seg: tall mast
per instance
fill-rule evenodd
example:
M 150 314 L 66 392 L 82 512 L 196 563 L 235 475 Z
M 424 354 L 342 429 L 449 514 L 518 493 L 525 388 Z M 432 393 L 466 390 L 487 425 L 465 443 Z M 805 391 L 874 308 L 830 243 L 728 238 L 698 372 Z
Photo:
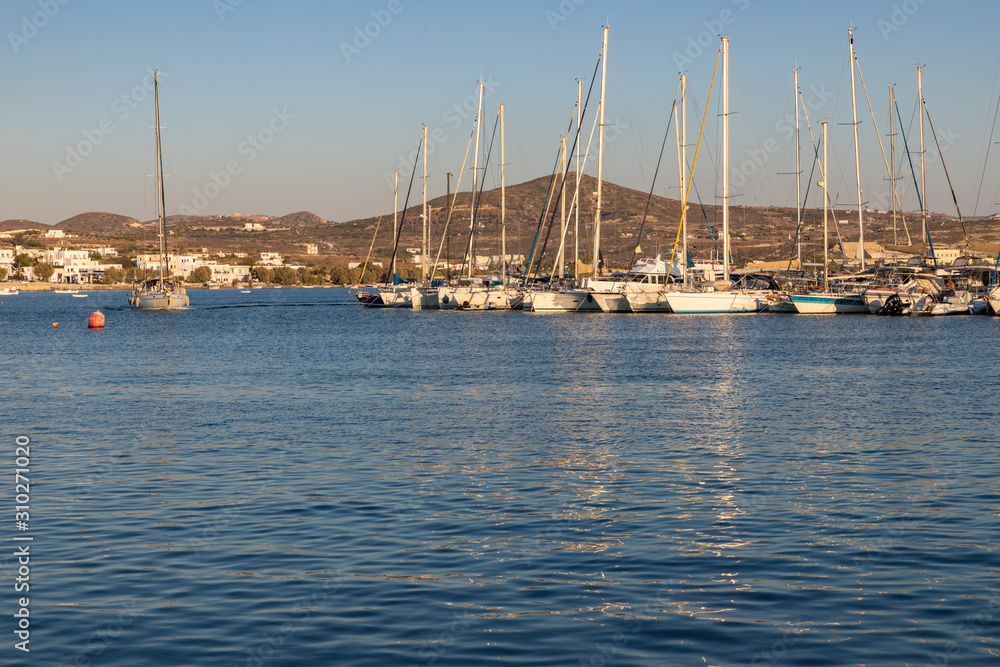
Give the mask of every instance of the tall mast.
M 829 201 L 828 194 L 827 149 L 827 134 L 828 124 L 825 120 L 822 125 L 823 159 L 823 172 L 822 176 L 823 180 L 822 185 L 824 193 L 824 291 L 829 291 L 828 266 L 828 205 Z
M 924 144 L 924 98 L 922 92 L 922 67 L 917 67 L 918 87 L 918 105 L 920 113 L 919 131 L 920 143 L 920 156 L 921 178 L 920 193 L 923 230 L 924 241 L 930 244 L 928 224 L 928 216 L 927 195 L 925 179 L 926 161 L 926 156 Z
M 398 187 L 399 173 L 398 170 L 394 172 L 394 200 L 393 223 L 393 243 L 395 246 L 398 233 Z M 390 268 L 391 274 L 395 275 L 396 271 L 396 267 L 395 254 Z
M 158 219 L 158 229 L 160 260 L 160 277 L 162 286 L 169 274 L 169 257 L 167 249 L 165 213 L 165 194 L 161 142 L 161 134 L 158 99 L 158 69 L 154 74 L 154 100 L 155 120 L 156 168 Z
M 799 107 L 799 93 L 798 68 L 794 68 L 794 81 L 795 121 L 795 130 L 796 152 L 795 156 L 796 186 L 796 200 L 797 220 L 796 243 L 797 241 L 799 269 L 801 270 L 802 266 L 802 212 L 801 189 L 801 178 L 800 155 L 801 151 L 800 136 Z
M 505 226 L 506 216 L 506 196 L 505 189 L 506 185 L 505 172 L 505 107 L 503 103 L 499 106 L 500 126 L 500 150 L 501 154 L 500 161 L 501 189 L 501 248 L 502 284 L 506 287 L 507 269 L 506 232 Z
M 852 102 L 856 167 L 859 231 L 859 244 L 856 258 L 860 259 L 860 270 L 865 270 L 864 243 L 863 208 L 860 168 L 859 130 L 858 125 L 855 77 L 856 61 L 853 38 L 853 31 L 849 29 L 851 80 Z
M 470 233 L 467 251 L 467 277 L 471 278 L 473 270 L 474 258 L 472 254 L 473 250 L 473 242 L 475 230 L 476 190 L 477 188 L 480 145 L 483 96 L 484 83 L 480 80 L 479 85 L 479 98 L 476 119 L 476 126 L 475 130 L 476 134 L 475 149 L 472 184 L 472 193 L 470 213 Z
M 446 190 L 446 220 L 451 220 L 452 205 L 450 183 L 451 183 L 452 173 L 448 172 L 446 176 L 447 183 Z M 445 230 L 446 254 L 446 280 L 450 285 L 451 277 L 450 248 L 450 235 L 447 234 L 447 229 Z
M 574 279 L 579 280 L 579 207 L 580 209 L 579 197 L 581 178 L 581 148 L 580 144 L 581 136 L 582 109 L 583 89 L 583 80 L 578 80 L 577 129 L 576 147 L 576 199 L 574 207 L 575 222 L 574 235 L 575 250 L 574 263 Z
M 597 194 L 594 229 L 594 248 L 592 276 L 596 280 L 599 274 L 600 240 L 602 205 L 603 157 L 606 86 L 607 62 L 608 26 L 605 26 L 603 32 L 602 55 L 602 76 L 600 104 L 598 170 Z
M 729 262 L 730 252 L 729 225 L 729 178 L 728 165 L 729 157 L 728 153 L 729 147 L 729 101 L 728 97 L 729 43 L 728 37 L 722 37 L 723 63 L 723 163 L 722 167 L 723 189 L 723 222 L 724 244 L 724 280 L 728 281 L 730 277 L 730 266 Z
M 564 183 L 566 173 L 567 154 L 567 136 L 562 136 L 561 143 L 560 172 L 562 174 L 563 184 L 560 188 L 561 218 L 560 234 L 560 243 L 557 255 L 558 262 L 554 269 L 558 274 L 561 279 L 565 277 L 565 239 L 567 228 L 566 205 L 566 191 Z
M 895 170 L 895 152 L 894 143 L 895 133 L 893 108 L 894 98 L 894 90 L 892 85 L 888 86 L 889 96 L 889 120 L 890 126 L 889 130 L 890 146 L 890 181 L 893 192 L 895 195 L 895 185 L 896 181 Z M 897 209 L 895 196 L 893 196 L 892 201 L 893 230 L 894 238 L 894 244 L 898 245 L 897 230 Z
M 688 252 L 686 226 L 687 221 L 686 214 L 687 209 L 686 148 L 687 144 L 686 135 L 686 75 L 681 75 L 681 118 L 680 151 L 681 165 L 680 172 L 682 209 L 681 213 L 682 231 L 682 247 L 683 277 L 685 286 L 688 280 Z M 667 267 L 668 274 L 672 267 Z
M 429 228 L 429 224 L 427 202 L 428 158 L 427 141 L 428 128 L 426 124 L 422 127 L 423 161 L 422 213 L 423 226 L 422 247 L 423 262 L 422 271 L 422 280 L 426 283 L 428 276 Z

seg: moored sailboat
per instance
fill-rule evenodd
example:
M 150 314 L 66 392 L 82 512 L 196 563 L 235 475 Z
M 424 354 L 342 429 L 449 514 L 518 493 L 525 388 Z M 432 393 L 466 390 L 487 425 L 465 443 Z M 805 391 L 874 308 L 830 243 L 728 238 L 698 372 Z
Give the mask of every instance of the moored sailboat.
M 700 291 L 683 291 L 667 292 L 664 296 L 671 309 L 676 313 L 695 314 L 752 313 L 766 311 L 770 304 L 767 297 L 775 294 L 774 289 L 752 289 L 749 285 L 733 284 L 730 279 L 729 195 L 729 101 L 728 97 L 729 71 L 729 37 L 722 37 L 721 54 L 723 66 L 723 81 L 722 86 L 723 98 L 722 183 L 723 187 L 722 198 L 723 231 L 724 241 L 723 266 L 723 279 Z
M 165 208 L 165 192 L 163 174 L 161 140 L 161 128 L 159 118 L 158 89 L 158 70 L 154 75 L 154 93 L 156 160 L 159 256 L 158 274 L 133 287 L 129 299 L 129 304 L 139 309 L 169 310 L 183 308 L 189 306 L 189 299 L 183 286 L 171 280 L 166 235 Z
M 837 290 L 831 290 L 828 272 L 829 263 L 828 254 L 828 218 L 829 204 L 827 174 L 827 141 L 828 123 L 822 122 L 822 137 L 824 154 L 821 186 L 823 190 L 824 204 L 824 291 L 813 291 L 801 294 L 792 294 L 788 297 L 798 313 L 808 314 L 866 313 L 867 309 L 861 292 L 844 286 Z
M 602 312 L 602 307 L 588 289 L 576 287 L 563 287 L 550 290 L 527 292 L 524 297 L 522 309 L 526 311 L 548 313 L 563 312 Z M 596 199 L 594 218 L 594 243 L 592 280 L 598 280 L 600 267 L 603 167 L 604 141 L 604 127 L 606 92 L 608 40 L 609 28 L 604 25 L 601 56 L 601 89 L 599 107 L 598 134 L 598 165 Z M 564 177 L 562 187 L 566 186 Z

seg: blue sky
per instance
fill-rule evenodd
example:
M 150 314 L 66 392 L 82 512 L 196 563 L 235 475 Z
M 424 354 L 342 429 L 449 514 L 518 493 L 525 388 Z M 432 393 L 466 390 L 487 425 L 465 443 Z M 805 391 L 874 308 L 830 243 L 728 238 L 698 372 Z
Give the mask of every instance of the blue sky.
M 709 88 L 720 32 L 732 40 L 732 153 L 736 203 L 794 205 L 794 144 L 782 119 L 793 113 L 790 76 L 797 64 L 815 133 L 823 119 L 831 122 L 831 194 L 842 207 L 855 201 L 847 34 L 853 24 L 859 61 L 882 134 L 888 133 L 887 85 L 894 83 L 911 151 L 917 151 L 916 66 L 924 65 L 924 93 L 965 215 L 996 213 L 998 168 L 989 168 L 976 205 L 985 150 L 994 167 L 1000 158 L 988 140 L 994 117 L 1000 4 L 911 0 L 817 3 L 753 0 L 711 0 L 699 3 L 577 0 L 434 2 L 430 0 L 299 1 L 229 0 L 8 0 L 0 5 L 0 83 L 3 87 L 0 219 L 23 218 L 52 224 L 84 211 L 107 211 L 147 219 L 155 215 L 148 187 L 151 159 L 149 70 L 161 69 L 161 124 L 168 128 L 168 212 L 285 214 L 304 209 L 338 222 L 379 213 L 387 191 L 386 175 L 408 160 L 425 122 L 440 137 L 430 161 L 430 195 L 444 194 L 446 172 L 459 173 L 473 123 L 462 106 L 476 94 L 480 76 L 491 85 L 483 121 L 491 131 L 500 102 L 507 108 L 509 183 L 549 174 L 576 100 L 576 80 L 590 78 L 598 58 L 603 24 L 611 25 L 605 178 L 641 190 L 648 189 L 681 69 L 689 76 L 689 158 Z M 860 96 L 864 196 L 875 209 L 888 183 L 869 110 Z M 719 88 L 715 88 L 696 180 L 704 202 L 718 195 Z M 955 213 L 928 129 L 928 204 L 933 211 Z M 657 193 L 677 197 L 676 158 L 669 152 Z M 911 177 L 900 182 L 906 208 L 917 209 Z M 812 159 L 803 118 L 803 185 Z

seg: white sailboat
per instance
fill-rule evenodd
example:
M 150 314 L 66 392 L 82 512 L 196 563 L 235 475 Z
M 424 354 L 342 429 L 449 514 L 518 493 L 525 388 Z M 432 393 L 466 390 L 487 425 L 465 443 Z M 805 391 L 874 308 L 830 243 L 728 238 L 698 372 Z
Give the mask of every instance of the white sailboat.
M 133 288 L 129 298 L 129 304 L 139 309 L 169 310 L 183 308 L 189 306 L 189 299 L 183 286 L 170 280 L 169 256 L 166 239 L 165 204 L 165 192 L 163 174 L 161 140 L 161 128 L 159 118 L 158 93 L 158 70 L 154 75 L 154 93 L 156 162 L 159 256 L 159 265 L 157 275 L 152 278 L 148 278 Z
M 824 291 L 814 291 L 803 294 L 790 294 L 790 300 L 798 313 L 807 314 L 866 313 L 867 309 L 861 292 L 848 290 L 830 291 L 828 268 L 828 214 L 829 206 L 827 172 L 827 160 L 828 122 L 822 122 L 823 164 L 820 185 L 823 189 L 824 205 Z
M 989 312 L 995 315 L 1000 315 L 1000 284 L 990 291 L 986 299 L 989 307 Z
M 687 291 L 667 292 L 664 296 L 672 311 L 676 313 L 695 314 L 749 313 L 766 311 L 770 304 L 767 297 L 775 295 L 773 290 L 743 289 L 733 285 L 730 280 L 729 191 L 729 97 L 728 93 L 729 37 L 722 37 L 721 54 L 723 65 L 723 137 L 722 146 L 723 150 L 722 173 L 723 185 L 722 204 L 724 247 L 723 268 L 724 274 L 723 279 L 702 291 Z
M 394 270 L 410 195 L 417 168 L 415 161 L 403 209 L 403 216 L 396 225 L 396 213 L 394 209 L 394 229 L 393 250 L 390 263 L 391 286 L 388 280 L 381 286 L 371 286 L 358 289 L 354 294 L 365 308 L 422 308 L 420 304 L 415 305 L 414 298 L 428 305 L 422 307 L 436 307 L 437 295 L 435 290 L 433 296 L 428 294 L 419 286 L 399 280 Z M 424 150 L 424 206 L 423 215 L 425 227 L 424 235 L 425 277 L 426 275 L 426 239 L 427 233 L 426 182 L 427 178 L 426 153 L 426 143 L 427 127 L 423 125 L 420 143 L 415 159 L 420 158 L 420 151 Z
M 470 209 L 469 239 L 465 255 L 466 273 L 454 283 L 437 288 L 439 307 L 443 309 L 487 310 L 507 310 L 521 307 L 521 292 L 506 283 L 507 255 L 506 251 L 505 184 L 505 122 L 504 105 L 500 105 L 498 113 L 501 138 L 501 259 L 503 266 L 502 276 L 473 276 L 475 262 L 474 251 L 474 242 L 476 227 L 477 197 L 481 195 L 478 175 L 479 169 L 480 146 L 482 135 L 482 108 L 485 83 L 479 81 L 479 98 L 474 129 L 475 145 L 472 172 L 472 185 Z
M 427 199 L 428 161 L 427 141 L 428 129 L 426 123 L 422 129 L 422 143 L 424 147 L 423 160 L 422 216 L 422 284 L 411 288 L 410 300 L 414 310 L 438 309 L 438 288 L 430 286 L 428 267 L 429 241 L 430 232 Z
M 522 308 L 522 291 L 518 286 L 508 283 L 507 271 L 508 259 L 506 244 L 506 179 L 505 146 L 505 105 L 501 104 L 498 111 L 498 117 L 500 129 L 500 164 L 501 188 L 500 205 L 501 263 L 502 269 L 500 275 L 468 276 L 458 279 L 457 284 L 438 289 L 439 293 L 444 292 L 452 307 L 464 310 L 509 310 Z
M 569 289 L 546 291 L 533 291 L 525 296 L 522 307 L 525 311 L 546 313 L 587 312 L 601 312 L 602 308 L 591 292 L 584 288 L 567 288 Z M 597 195 L 596 200 L 594 224 L 594 244 L 592 280 L 597 281 L 599 274 L 600 241 L 602 205 L 603 161 L 608 39 L 609 27 L 605 26 L 603 30 L 603 36 L 601 57 L 602 73 L 601 92 L 599 106 Z
M 584 285 L 592 294 L 604 312 L 671 312 L 669 306 L 662 293 L 667 289 L 668 284 L 686 281 L 687 271 L 685 264 L 687 255 L 686 226 L 686 217 L 682 211 L 682 232 L 683 242 L 680 253 L 662 253 L 653 258 L 639 258 L 625 276 L 610 280 L 590 280 Z M 684 137 L 682 133 L 686 133 L 686 76 L 681 74 L 678 92 L 681 102 L 680 120 L 676 133 L 678 169 L 682 202 L 684 199 L 685 178 L 684 169 Z M 677 115 L 678 105 L 675 99 L 672 112 Z M 637 245 L 635 253 L 641 253 L 641 247 Z

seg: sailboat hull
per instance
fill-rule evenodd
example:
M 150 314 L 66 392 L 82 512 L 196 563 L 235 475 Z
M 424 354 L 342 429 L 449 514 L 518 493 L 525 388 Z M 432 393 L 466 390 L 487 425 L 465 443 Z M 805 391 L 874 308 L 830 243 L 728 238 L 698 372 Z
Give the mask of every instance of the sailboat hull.
M 516 288 L 499 285 L 484 286 L 480 285 L 459 285 L 439 288 L 438 293 L 441 308 L 469 310 L 503 310 L 520 309 L 522 305 L 522 297 L 520 291 Z
M 189 299 L 185 292 L 183 290 L 171 292 L 142 292 L 134 293 L 130 298 L 130 304 L 139 309 L 156 310 L 169 310 L 185 308 L 189 306 Z
M 672 311 L 666 299 L 662 294 L 645 292 L 627 293 L 627 299 L 632 311 L 639 313 L 668 313 Z
M 526 311 L 544 313 L 596 312 L 601 312 L 601 308 L 591 293 L 581 290 L 570 290 L 565 292 L 535 292 L 524 300 L 522 309 Z
M 769 306 L 768 295 L 773 293 L 769 291 L 720 291 L 716 292 L 687 292 L 667 293 L 665 297 L 673 312 L 680 314 L 718 314 L 741 313 L 754 313 L 766 311 Z
M 631 308 L 628 300 L 625 295 L 618 292 L 591 292 L 591 294 L 598 305 L 603 312 L 631 312 Z
M 868 309 L 861 294 L 849 294 L 816 292 L 815 293 L 791 295 L 790 299 L 799 314 L 827 314 L 868 313 Z
M 439 309 L 438 288 L 413 288 L 411 295 L 412 308 L 415 310 Z

